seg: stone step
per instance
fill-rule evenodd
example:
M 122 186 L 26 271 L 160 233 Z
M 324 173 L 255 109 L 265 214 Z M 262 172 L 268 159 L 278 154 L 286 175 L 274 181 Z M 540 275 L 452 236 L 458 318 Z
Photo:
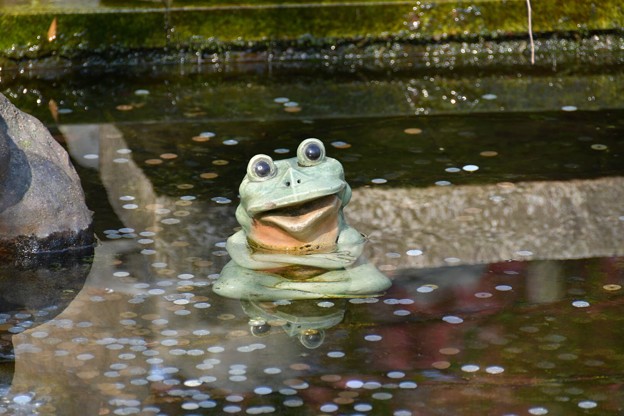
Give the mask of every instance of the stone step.
M 393 39 L 428 42 L 444 39 L 461 39 L 527 37 L 527 2 L 523 0 L 508 0 L 457 1 L 453 0 L 407 1 L 392 0 L 380 1 L 345 0 L 337 1 L 282 1 L 278 0 L 218 1 L 203 0 L 131 1 L 124 2 L 107 0 L 36 2 L 36 6 L 9 0 L 0 3 L 0 57 L 15 59 L 43 58 L 56 55 L 69 58 L 95 54 L 112 55 L 139 50 L 218 52 L 228 48 L 271 47 L 273 42 L 286 42 L 298 47 L 314 47 L 332 45 L 345 41 L 369 41 Z M 558 33 L 574 33 L 581 36 L 597 31 L 620 31 L 624 24 L 624 11 L 619 0 L 604 0 L 600 2 L 572 2 L 564 0 L 533 1 L 532 23 L 535 34 Z

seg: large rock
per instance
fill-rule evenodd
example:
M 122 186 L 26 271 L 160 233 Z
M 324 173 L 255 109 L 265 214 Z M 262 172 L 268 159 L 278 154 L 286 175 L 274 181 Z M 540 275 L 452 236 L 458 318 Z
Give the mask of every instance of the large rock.
M 94 235 L 92 231 L 92 214 L 87 208 L 79 177 L 71 164 L 67 153 L 54 139 L 39 120 L 22 112 L 12 105 L 6 97 L 0 94 L 0 258 L 32 258 L 36 255 L 72 251 L 79 249 L 92 248 L 94 241 Z

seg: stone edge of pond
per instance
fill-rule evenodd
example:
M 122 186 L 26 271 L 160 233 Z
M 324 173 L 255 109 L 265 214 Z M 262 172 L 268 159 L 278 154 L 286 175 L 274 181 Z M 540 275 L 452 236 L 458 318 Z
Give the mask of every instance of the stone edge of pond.
M 61 264 L 71 262 L 75 259 L 87 257 L 93 254 L 97 242 L 91 225 L 85 230 L 56 232 L 43 238 L 32 235 L 14 237 L 0 240 L 0 264 L 10 263 L 23 268 L 28 268 L 53 263 Z
M 472 2 L 435 0 L 428 2 L 384 1 L 376 2 L 307 2 L 303 4 L 267 3 L 242 7 L 214 1 L 210 5 L 166 8 L 127 8 L 107 7 L 81 10 L 58 8 L 34 9 L 0 8 L 0 25 L 7 36 L 0 37 L 0 66 L 9 67 L 17 62 L 29 61 L 38 64 L 60 60 L 88 61 L 93 58 L 108 61 L 127 57 L 134 53 L 176 57 L 181 53 L 190 53 L 199 56 L 232 52 L 252 54 L 258 51 L 306 51 L 347 46 L 361 53 L 367 53 L 370 45 L 394 42 L 428 44 L 443 41 L 463 41 L 528 39 L 527 12 L 526 2 L 521 0 Z M 535 36 L 542 39 L 557 34 L 579 38 L 588 37 L 597 32 L 615 32 L 620 37 L 624 23 L 624 8 L 619 0 L 606 0 L 600 3 L 551 0 L 534 2 L 532 20 Z

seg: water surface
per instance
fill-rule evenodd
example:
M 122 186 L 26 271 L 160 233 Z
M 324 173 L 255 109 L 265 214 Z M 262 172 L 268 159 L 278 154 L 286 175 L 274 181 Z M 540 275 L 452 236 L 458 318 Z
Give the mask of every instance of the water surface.
M 510 78 L 507 74 L 435 75 L 340 71 L 320 78 L 300 69 L 274 73 L 259 65 L 256 73 L 181 69 L 153 76 L 109 73 L 98 82 L 73 75 L 63 79 L 57 74 L 22 76 L 0 85 L 17 104 L 42 118 L 69 150 L 83 183 L 100 242 L 92 262 L 87 259 L 78 266 L 55 265 L 37 273 L 59 280 L 59 273 L 73 278 L 45 289 L 24 270 L 3 270 L 5 284 L 21 288 L 2 300 L 2 351 L 7 362 L 0 410 L 8 414 L 292 414 L 467 415 L 620 414 L 624 406 L 624 361 L 622 313 L 624 274 L 623 105 L 605 86 L 621 90 L 621 71 L 588 74 L 530 71 Z M 371 236 L 365 255 L 394 281 L 391 289 L 381 298 L 256 304 L 218 298 L 210 287 L 229 258 L 223 244 L 236 228 L 237 189 L 250 156 L 260 153 L 292 158 L 301 139 L 316 136 L 325 142 L 329 155 L 340 160 L 355 194 L 345 213 L 353 226 Z M 250 323 L 262 313 L 270 315 L 268 331 L 252 331 Z M 324 338 L 300 338 L 301 328 L 324 327 Z M 523 84 L 532 96 L 517 94 Z

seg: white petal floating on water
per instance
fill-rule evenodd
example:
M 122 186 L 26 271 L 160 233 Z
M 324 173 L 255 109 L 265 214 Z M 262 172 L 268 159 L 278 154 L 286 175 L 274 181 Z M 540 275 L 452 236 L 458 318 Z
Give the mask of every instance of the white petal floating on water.
M 13 402 L 20 405 L 24 405 L 30 402 L 31 402 L 32 398 L 28 395 L 22 394 L 21 395 L 17 395 L 13 398 Z
M 464 320 L 462 318 L 455 316 L 451 315 L 447 315 L 442 318 L 443 321 L 452 324 L 458 324 L 463 323 Z
M 320 409 L 323 412 L 327 412 L 329 413 L 337 411 L 339 407 L 336 405 L 332 403 L 328 403 L 321 406 Z
M 506 285 L 498 285 L 494 288 L 498 291 L 511 291 L 513 289 L 512 286 Z
M 372 335 L 367 335 L 363 338 L 367 341 L 374 342 L 380 341 L 382 340 L 382 336 L 374 334 L 370 334 Z
M 476 372 L 481 368 L 477 365 L 471 364 L 466 364 L 461 367 L 461 370 L 465 372 Z
M 270 387 L 266 386 L 259 386 L 254 389 L 254 393 L 258 394 L 259 395 L 267 395 L 272 393 L 273 391 Z
M 596 407 L 597 407 L 597 403 L 595 401 L 585 400 L 587 401 L 582 401 L 578 403 L 578 407 L 584 409 L 592 409 Z
M 359 403 L 354 406 L 354 410 L 358 411 L 359 412 L 368 412 L 373 409 L 373 406 L 369 405 L 371 404 L 363 403 Z
M 462 261 L 460 259 L 456 257 L 448 257 L 444 259 L 445 262 L 449 264 L 456 264 Z
M 215 197 L 211 198 L 211 200 L 219 204 L 228 204 L 232 202 L 231 200 L 225 197 Z
M 429 285 L 424 285 L 422 286 L 421 286 L 416 289 L 418 293 L 430 293 L 434 291 L 435 289 L 435 288 Z
M 365 383 L 360 380 L 349 380 L 348 382 L 347 380 L 346 386 L 347 388 L 358 389 L 363 387 L 364 384 Z
M 500 374 L 504 372 L 505 371 L 503 367 L 497 366 L 490 366 L 486 368 L 485 371 L 490 374 Z

